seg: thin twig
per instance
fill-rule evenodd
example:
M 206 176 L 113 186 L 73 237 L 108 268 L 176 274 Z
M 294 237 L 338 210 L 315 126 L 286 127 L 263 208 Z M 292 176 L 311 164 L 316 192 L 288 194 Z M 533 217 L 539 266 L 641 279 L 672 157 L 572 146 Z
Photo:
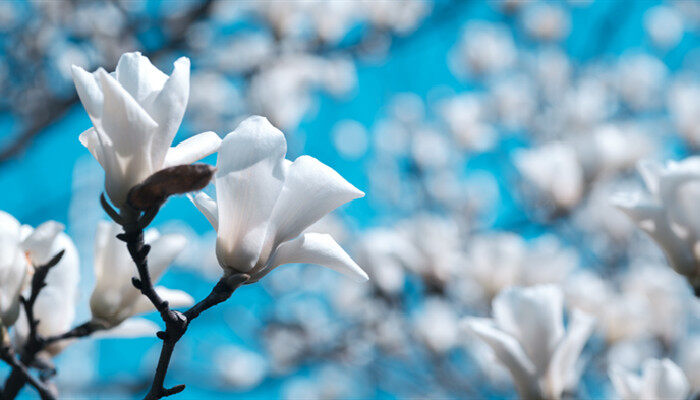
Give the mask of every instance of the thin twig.
M 24 308 L 29 328 L 29 334 L 23 348 L 20 360 L 16 360 L 14 355 L 7 360 L 15 361 L 10 375 L 6 380 L 2 394 L 2 399 L 14 399 L 27 381 L 28 372 L 26 366 L 31 365 L 38 353 L 46 347 L 44 341 L 38 333 L 39 320 L 35 319 L 34 314 L 34 305 L 41 291 L 46 285 L 45 281 L 48 273 L 51 269 L 59 263 L 63 256 L 64 252 L 63 250 L 58 253 L 45 265 L 36 267 L 32 279 L 29 299 L 20 296 L 20 300 Z
M 138 277 L 132 278 L 132 283 L 142 294 L 148 298 L 160 314 L 166 329 L 157 333 L 158 338 L 164 341 L 151 388 L 144 398 L 148 400 L 155 400 L 182 392 L 186 385 L 177 385 L 171 388 L 164 388 L 164 382 L 173 352 L 177 343 L 187 330 L 189 323 L 196 318 L 204 311 L 228 299 L 236 289 L 246 282 L 250 277 L 245 274 L 236 274 L 222 277 L 207 297 L 183 313 L 170 308 L 168 302 L 162 299 L 155 290 L 148 267 L 147 257 L 151 247 L 144 241 L 144 230 L 154 217 L 157 210 L 149 210 L 142 213 L 125 206 L 121 211 L 119 219 L 124 231 L 116 237 L 125 242 L 132 259 L 137 269 Z M 110 216 L 114 212 L 107 211 Z
M 36 389 L 41 399 L 54 399 L 58 396 L 50 390 L 46 384 L 35 377 L 31 374 L 25 364 L 22 363 L 16 356 L 10 346 L 2 346 L 0 349 L 0 358 L 5 362 L 12 367 L 12 374 L 17 374 L 21 377 L 23 381 L 28 383 Z M 2 394 L 2 399 L 10 399 L 15 397 L 6 397 L 4 390 Z

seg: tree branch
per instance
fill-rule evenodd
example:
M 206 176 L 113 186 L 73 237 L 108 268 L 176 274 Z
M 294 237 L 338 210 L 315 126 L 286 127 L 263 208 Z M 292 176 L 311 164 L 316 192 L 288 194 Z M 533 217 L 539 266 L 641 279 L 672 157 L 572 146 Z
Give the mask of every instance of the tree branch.
M 139 212 L 128 206 L 123 207 L 119 216 L 119 222 L 125 231 L 116 237 L 125 242 L 132 259 L 137 269 L 138 277 L 132 278 L 132 283 L 142 294 L 148 298 L 160 314 L 166 329 L 157 333 L 157 337 L 163 341 L 161 352 L 151 388 L 144 398 L 148 400 L 154 400 L 180 393 L 185 389 L 185 385 L 178 385 L 171 388 L 164 388 L 164 382 L 173 352 L 177 343 L 187 330 L 190 322 L 196 318 L 204 311 L 228 299 L 234 291 L 248 280 L 251 276 L 244 274 L 237 274 L 225 276 L 216 284 L 208 296 L 183 313 L 170 308 L 168 302 L 163 300 L 156 291 L 152 281 L 148 267 L 147 257 L 150 250 L 150 245 L 146 244 L 144 238 L 144 229 L 153 220 L 158 208 Z M 111 215 L 116 212 L 107 204 L 107 213 Z
M 47 385 L 39 380 L 31 374 L 26 366 L 19 360 L 17 358 L 10 346 L 2 346 L 0 349 L 0 358 L 5 362 L 12 367 L 12 371 L 11 376 L 16 375 L 23 381 L 22 385 L 26 382 L 36 389 L 41 399 L 45 400 L 50 399 L 54 399 L 58 396 L 50 390 Z M 10 399 L 15 397 L 17 393 L 13 395 L 9 393 L 6 394 L 5 389 L 2 393 L 2 399 Z M 18 392 L 21 387 L 20 385 L 17 391 Z
M 46 285 L 46 277 L 48 273 L 53 267 L 59 263 L 63 256 L 64 252 L 63 250 L 58 253 L 45 265 L 36 267 L 32 278 L 30 295 L 31 296 L 27 299 L 20 295 L 20 300 L 24 308 L 29 328 L 29 334 L 23 348 L 20 360 L 17 360 L 13 355 L 3 354 L 4 360 L 13 366 L 11 374 L 6 380 L 2 394 L 2 399 L 14 399 L 25 384 L 29 381 L 28 376 L 33 379 L 26 366 L 31 364 L 35 358 L 37 353 L 44 349 L 46 345 L 44 341 L 40 336 L 37 329 L 40 321 L 34 318 L 34 305 L 41 291 Z M 45 398 L 54 398 L 54 396 Z

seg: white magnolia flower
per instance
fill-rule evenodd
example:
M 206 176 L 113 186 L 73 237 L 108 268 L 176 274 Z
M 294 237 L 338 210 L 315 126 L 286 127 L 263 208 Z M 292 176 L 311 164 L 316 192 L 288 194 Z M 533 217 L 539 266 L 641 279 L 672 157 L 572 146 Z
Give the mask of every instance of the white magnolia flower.
M 611 366 L 609 374 L 615 390 L 622 400 L 634 400 L 638 399 L 653 400 L 683 400 L 688 396 L 690 391 L 688 381 L 683 372 L 675 363 L 668 359 L 659 360 L 655 359 L 649 359 L 643 364 L 641 377 L 627 371 L 623 368 L 618 366 Z
M 216 253 L 220 264 L 226 273 L 244 272 L 251 275 L 251 281 L 256 281 L 280 265 L 294 263 L 320 264 L 360 280 L 368 280 L 367 275 L 328 234 L 302 233 L 306 228 L 339 206 L 364 195 L 332 169 L 312 157 L 302 156 L 292 162 L 285 159 L 286 141 L 283 133 L 274 127 L 264 117 L 254 116 L 246 119 L 224 139 L 217 160 L 218 171 L 215 180 L 217 201 L 202 192 L 190 198 L 217 231 Z
M 21 247 L 20 224 L 14 217 L 4 211 L 0 211 L 0 324 L 8 327 L 14 324 L 19 314 L 20 305 L 19 300 L 19 296 L 27 279 L 28 265 L 25 255 Z
M 90 305 L 93 321 L 101 324 L 108 328 L 116 327 L 129 318 L 153 310 L 153 304 L 132 285 L 131 278 L 136 275 L 136 270 L 128 251 L 122 242 L 115 237 L 123 230 L 118 224 L 109 222 L 101 221 L 98 226 L 95 243 L 95 256 L 94 265 L 96 280 L 96 284 L 90 299 Z M 160 235 L 155 229 L 148 229 L 145 234 L 145 240 L 151 247 L 148 257 L 151 278 L 155 283 L 162 276 L 166 269 L 184 248 L 186 244 L 184 236 L 177 234 Z M 193 298 L 188 294 L 182 291 L 168 289 L 160 286 L 155 288 L 159 295 L 173 307 L 185 307 L 194 303 Z
M 105 171 L 105 185 L 107 194 L 117 207 L 123 207 L 129 189 L 162 168 L 196 161 L 216 151 L 222 141 L 214 132 L 207 132 L 194 136 L 171 148 L 171 144 L 182 120 L 189 96 L 189 59 L 182 57 L 175 62 L 173 72 L 169 77 L 152 65 L 148 58 L 135 52 L 122 54 L 114 73 L 108 73 L 101 68 L 91 74 L 77 66 L 72 66 L 73 78 L 80 98 L 94 125 L 80 135 L 80 141 L 98 161 Z
M 659 5 L 648 9 L 644 14 L 644 27 L 646 32 L 657 47 L 664 49 L 671 49 L 679 44 L 684 34 L 684 27 L 683 16 L 681 12 L 675 8 L 663 5 Z
M 79 268 L 79 257 L 77 249 L 68 235 L 63 232 L 64 226 L 56 221 L 48 221 L 34 229 L 26 225 L 22 226 L 23 247 L 28 261 L 35 266 L 45 265 L 57 253 L 64 251 L 63 257 L 48 273 L 46 277 L 46 285 L 39 294 L 34 305 L 34 318 L 40 321 L 37 330 L 41 336 L 46 337 L 62 334 L 71 329 L 74 321 L 78 296 Z M 25 341 L 29 331 L 26 317 L 23 312 L 15 326 L 15 340 L 18 345 Z M 64 342 L 58 342 L 46 349 L 49 354 L 54 355 L 61 351 L 68 343 Z
M 414 322 L 414 329 L 420 338 L 430 350 L 439 354 L 443 354 L 453 348 L 457 343 L 459 330 L 458 327 L 458 318 L 453 305 L 449 302 L 437 297 L 431 297 L 424 302 L 423 309 L 416 316 Z
M 653 162 L 644 162 L 639 164 L 639 170 L 650 193 L 648 196 L 623 194 L 613 198 L 612 202 L 623 211 L 662 248 L 669 263 L 675 271 L 687 278 L 696 290 L 700 287 L 700 247 L 697 242 L 700 237 L 700 220 L 695 206 L 700 198 L 700 157 L 690 157 L 679 162 L 670 161 L 666 166 Z
M 215 358 L 215 362 L 219 373 L 225 383 L 239 390 L 249 390 L 259 385 L 266 376 L 268 368 L 267 360 L 257 353 L 235 345 L 231 345 L 217 349 L 217 354 Z
M 568 209 L 578 204 L 584 192 L 584 171 L 577 158 L 575 150 L 571 145 L 561 142 L 554 142 L 535 148 L 518 150 L 514 155 L 514 162 L 520 173 L 540 192 L 548 198 L 558 207 Z
M 564 391 L 575 389 L 579 378 L 579 356 L 593 328 L 593 318 L 582 312 L 574 309 L 566 332 L 563 323 L 563 294 L 558 287 L 550 285 L 543 285 L 527 288 L 512 288 L 504 290 L 493 301 L 493 319 L 469 318 L 464 321 L 466 328 L 483 340 L 492 348 L 497 358 L 509 369 L 517 389 L 523 399 L 560 399 Z

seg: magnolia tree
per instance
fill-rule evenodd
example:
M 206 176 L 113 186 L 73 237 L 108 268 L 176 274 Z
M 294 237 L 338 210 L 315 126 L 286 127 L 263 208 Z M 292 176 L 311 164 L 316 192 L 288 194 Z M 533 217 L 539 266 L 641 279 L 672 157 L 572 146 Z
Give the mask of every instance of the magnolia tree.
M 364 194 L 329 167 L 312 157 L 302 156 L 293 161 L 287 160 L 285 135 L 263 117 L 250 116 L 222 140 L 213 132 L 202 133 L 170 147 L 186 108 L 189 92 L 189 59 L 178 59 L 170 76 L 160 71 L 139 53 L 123 54 L 112 74 L 100 68 L 92 74 L 74 65 L 73 74 L 78 94 L 94 126 L 80 135 L 80 140 L 105 170 L 105 194 L 99 200 L 113 222 L 101 222 L 96 228 L 95 276 L 97 282 L 90 298 L 91 320 L 72 328 L 78 278 L 77 250 L 58 222 L 48 222 L 35 229 L 21 225 L 9 214 L 2 213 L 3 237 L 2 358 L 13 367 L 3 389 L 3 398 L 14 398 L 25 384 L 31 384 L 42 398 L 55 398 L 58 392 L 49 379 L 55 373 L 50 360 L 74 339 L 92 335 L 135 336 L 152 333 L 158 328 L 134 316 L 156 309 L 165 327 L 156 334 L 164 342 L 152 386 L 145 398 L 158 399 L 184 391 L 185 384 L 166 389 L 164 382 L 172 354 L 179 339 L 185 334 L 190 323 L 205 311 L 228 299 L 239 286 L 257 282 L 277 266 L 292 263 L 320 264 L 363 282 L 369 277 L 329 235 L 303 232 L 311 225 L 336 208 Z M 221 278 L 207 297 L 196 303 L 186 292 L 153 286 L 187 244 L 180 235 L 160 235 L 148 226 L 169 196 L 201 190 L 213 179 L 216 187 L 216 201 L 201 191 L 189 196 L 217 231 L 216 256 L 222 269 Z M 218 151 L 217 167 L 191 163 Z M 40 370 L 40 379 L 29 372 L 32 367 Z M 175 308 L 190 307 L 184 312 Z
M 95 226 L 94 285 L 89 301 L 90 318 L 77 321 L 78 253 L 60 224 L 47 222 L 34 229 L 0 213 L 2 357 L 12 368 L 2 393 L 10 399 L 28 384 L 46 399 L 71 392 L 57 378 L 53 358 L 78 338 L 157 336 L 162 342 L 159 361 L 149 360 L 149 399 L 179 393 L 185 386 L 165 387 L 167 369 L 207 321 L 191 322 L 208 309 L 239 335 L 239 325 L 249 326 L 242 345 L 215 341 L 170 372 L 185 371 L 190 394 L 201 359 L 206 361 L 206 377 L 224 390 L 252 390 L 270 378 L 280 383 L 280 398 L 371 398 L 387 392 L 400 397 L 455 398 L 521 397 L 527 399 L 611 398 L 632 399 L 688 399 L 700 392 L 698 226 L 692 207 L 700 197 L 700 162 L 686 155 L 698 147 L 700 93 L 696 61 L 680 49 L 697 35 L 697 3 L 676 2 L 650 7 L 642 16 L 648 47 L 604 58 L 627 14 L 621 1 L 578 41 L 565 42 L 587 2 L 488 2 L 499 20 L 468 20 L 449 45 L 444 63 L 457 84 L 425 93 L 395 93 L 370 126 L 347 118 L 328 132 L 339 158 L 365 169 L 373 209 L 383 218 L 375 225 L 356 233 L 331 211 L 364 194 L 327 166 L 306 155 L 287 161 L 287 137 L 293 149 L 296 129 L 314 110 L 314 92 L 346 96 L 357 84 L 356 64 L 366 70 L 419 26 L 431 7 L 422 1 L 240 3 L 207 1 L 173 18 L 164 45 L 184 49 L 194 64 L 190 94 L 190 60 L 180 57 L 167 76 L 137 52 L 119 56 L 125 46 L 107 45 L 98 63 L 73 61 L 89 70 L 106 65 L 92 73 L 76 66 L 63 71 L 75 81 L 63 94 L 82 102 L 94 126 L 78 138 L 105 170 L 101 204 L 110 219 Z M 149 227 L 170 195 L 185 194 L 213 228 L 200 236 L 184 225 Z M 211 277 L 211 293 L 199 302 L 185 292 L 155 285 L 172 263 Z M 427 35 L 440 31 L 477 2 L 439 2 L 419 30 Z M 259 282 L 256 286 L 274 300 L 252 311 L 224 303 L 239 286 Z M 138 38 L 108 27 L 124 22 L 116 18 L 95 28 L 95 42 L 123 36 L 138 43 Z M 215 33 L 247 18 L 257 29 L 220 41 Z M 171 147 L 187 106 L 189 127 L 203 131 Z M 216 167 L 193 163 L 217 152 Z M 160 326 L 140 316 L 155 310 L 163 320 Z M 348 279 L 304 264 L 319 264 L 347 275 Z M 133 14 L 129 1 L 104 5 L 123 5 L 123 15 Z M 409 48 L 411 66 L 425 65 Z M 206 130 L 225 131 L 238 126 L 224 138 Z M 366 27 L 351 41 L 356 24 Z

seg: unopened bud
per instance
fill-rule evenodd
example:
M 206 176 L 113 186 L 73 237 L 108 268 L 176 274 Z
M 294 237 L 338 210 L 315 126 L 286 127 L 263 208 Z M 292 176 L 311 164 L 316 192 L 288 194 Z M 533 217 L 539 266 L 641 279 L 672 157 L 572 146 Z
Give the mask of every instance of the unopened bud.
M 188 193 L 189 192 L 203 189 L 211 180 L 216 170 L 214 167 L 206 164 L 187 164 L 165 168 L 153 174 L 141 183 L 134 186 L 129 192 L 127 198 L 129 205 L 137 210 L 145 211 L 162 205 L 167 199 L 171 195 Z

